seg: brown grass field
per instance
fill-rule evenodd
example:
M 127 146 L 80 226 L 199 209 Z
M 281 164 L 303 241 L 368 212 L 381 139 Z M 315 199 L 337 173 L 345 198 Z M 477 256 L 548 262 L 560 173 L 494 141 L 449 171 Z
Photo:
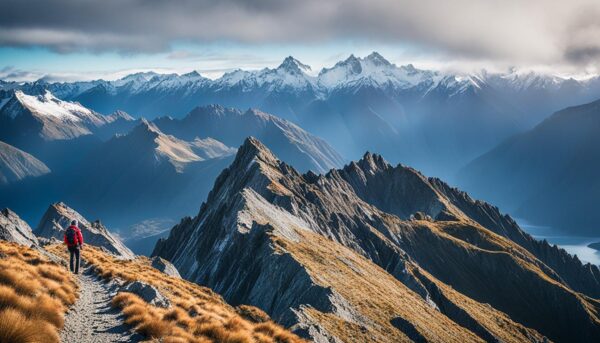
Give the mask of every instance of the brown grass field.
M 70 305 L 77 300 L 78 284 L 65 267 L 49 260 L 37 251 L 17 244 L 4 241 L 0 241 L 0 343 L 48 343 L 59 342 L 59 330 L 63 327 L 64 315 Z
M 96 271 L 102 278 L 109 279 L 119 278 L 125 281 L 142 281 L 157 287 L 162 294 L 169 298 L 172 304 L 171 308 L 165 309 L 150 305 L 136 295 L 126 292 L 119 292 L 112 300 L 113 306 L 121 309 L 126 318 L 126 323 L 133 326 L 135 330 L 150 339 L 167 343 L 182 342 L 275 343 L 295 343 L 304 341 L 294 334 L 273 322 L 261 310 L 251 306 L 241 306 L 236 309 L 229 305 L 217 294 L 210 289 L 187 281 L 169 276 L 151 267 L 149 258 L 139 257 L 133 260 L 120 260 L 95 248 L 88 246 L 82 250 L 82 258 L 95 267 Z M 46 248 L 59 256 L 66 256 L 64 247 L 57 245 Z

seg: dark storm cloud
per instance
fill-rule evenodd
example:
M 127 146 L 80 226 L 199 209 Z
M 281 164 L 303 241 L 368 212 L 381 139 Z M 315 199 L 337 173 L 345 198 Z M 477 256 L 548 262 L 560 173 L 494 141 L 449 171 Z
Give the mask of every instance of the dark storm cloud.
M 268 43 L 302 43 L 327 42 L 338 39 L 358 39 L 390 44 L 406 43 L 460 57 L 540 63 L 582 63 L 597 57 L 600 46 L 600 32 L 597 19 L 600 9 L 600 2 L 593 0 L 552 1 L 534 0 L 527 1 L 517 0 L 456 0 L 452 1 L 352 0 L 202 0 L 198 1 L 146 0 L 2 0 L 0 4 L 0 44 L 6 46 L 43 46 L 60 52 L 81 51 L 118 51 L 124 53 L 168 51 L 174 41 L 201 43 L 224 40 L 253 44 Z

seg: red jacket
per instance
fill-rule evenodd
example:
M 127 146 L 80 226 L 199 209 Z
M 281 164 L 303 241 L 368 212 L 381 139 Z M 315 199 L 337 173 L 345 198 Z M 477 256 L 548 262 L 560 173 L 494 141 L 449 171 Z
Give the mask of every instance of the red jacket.
M 66 229 L 68 230 L 71 229 L 71 228 L 75 230 L 76 234 L 75 239 L 75 243 L 73 244 L 69 244 L 67 237 L 66 231 L 65 230 L 64 239 L 64 243 L 69 247 L 81 245 L 83 245 L 83 237 L 80 229 L 76 226 L 68 226 L 70 227 Z

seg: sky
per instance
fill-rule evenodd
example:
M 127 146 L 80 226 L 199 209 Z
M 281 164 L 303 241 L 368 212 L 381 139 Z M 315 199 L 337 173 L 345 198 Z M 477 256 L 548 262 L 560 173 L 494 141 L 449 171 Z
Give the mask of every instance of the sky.
M 195 70 L 206 76 L 214 78 L 233 69 L 254 69 L 277 66 L 285 57 L 291 55 L 312 67 L 315 74 L 323 67 L 328 67 L 352 54 L 364 56 L 375 50 L 396 64 L 413 63 L 416 67 L 469 72 L 484 69 L 499 71 L 514 68 L 545 71 L 565 75 L 598 74 L 600 66 L 600 0 L 450 0 L 444 1 L 368 0 L 109 0 L 0 0 L 0 78 L 7 80 L 31 80 L 43 77 L 55 81 L 99 78 L 114 79 L 132 72 L 148 70 L 183 73 Z

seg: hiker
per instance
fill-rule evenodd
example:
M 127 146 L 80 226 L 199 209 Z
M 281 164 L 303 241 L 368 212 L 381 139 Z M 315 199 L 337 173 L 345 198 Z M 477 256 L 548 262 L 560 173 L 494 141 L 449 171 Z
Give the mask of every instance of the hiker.
M 80 260 L 80 249 L 82 249 L 83 243 L 83 237 L 81 231 L 78 226 L 78 220 L 72 220 L 70 226 L 66 230 L 64 236 L 64 241 L 68 248 L 70 255 L 70 271 L 78 274 L 79 270 Z

